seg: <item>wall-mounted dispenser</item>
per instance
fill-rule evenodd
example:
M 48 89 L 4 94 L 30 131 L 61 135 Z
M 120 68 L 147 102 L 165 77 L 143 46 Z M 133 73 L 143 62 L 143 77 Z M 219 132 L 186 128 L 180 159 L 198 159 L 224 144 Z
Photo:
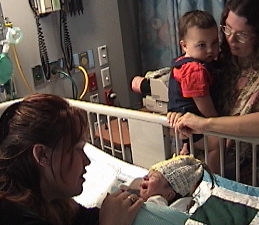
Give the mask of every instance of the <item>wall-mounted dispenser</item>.
M 41 14 L 49 13 L 55 11 L 57 11 L 61 9 L 60 0 L 34 0 L 34 4 L 37 9 L 38 13 Z

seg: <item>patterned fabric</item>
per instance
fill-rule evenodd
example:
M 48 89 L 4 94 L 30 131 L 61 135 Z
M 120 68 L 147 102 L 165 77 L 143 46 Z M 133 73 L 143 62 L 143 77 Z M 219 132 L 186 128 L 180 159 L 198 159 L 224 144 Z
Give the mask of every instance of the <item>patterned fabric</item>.
M 220 97 L 219 104 L 218 112 L 222 115 L 232 115 L 234 116 L 243 115 L 255 112 L 259 112 L 259 71 L 255 71 L 252 69 L 246 69 L 246 68 L 240 71 L 232 69 L 230 72 L 223 71 L 223 75 L 221 81 L 219 94 L 221 93 Z M 243 170 L 243 175 L 241 174 L 241 182 L 250 184 L 250 180 L 246 180 L 245 172 L 250 173 L 250 170 L 246 170 L 251 163 L 252 151 L 251 152 L 252 146 L 247 143 L 240 143 L 240 149 L 241 171 Z M 227 148 L 225 153 L 226 167 L 226 176 L 231 179 L 234 179 L 235 169 L 235 142 L 228 140 L 227 143 Z
M 216 225 L 220 224 L 239 225 L 248 224 L 252 225 L 259 224 L 259 189 L 255 187 L 250 186 L 233 181 L 227 179 L 217 175 L 215 175 L 216 185 L 214 188 L 211 188 L 211 181 L 208 173 L 205 171 L 204 175 L 203 180 L 193 194 L 195 204 L 190 210 L 191 217 L 186 221 L 185 225 L 204 224 Z
M 170 66 L 172 58 L 175 58 L 181 54 L 181 50 L 179 45 L 178 30 L 177 30 L 179 18 L 186 12 L 197 9 L 206 11 L 214 16 L 218 24 L 224 4 L 224 0 L 138 0 L 139 4 L 140 32 L 140 41 L 143 73 L 161 68 Z
M 152 170 L 160 172 L 167 180 L 175 191 L 183 196 L 186 196 L 187 194 L 191 194 L 194 188 L 203 175 L 203 167 L 201 161 L 197 160 L 192 156 L 180 155 L 167 160 L 163 161 L 156 164 L 152 166 L 150 170 Z
M 184 225 L 186 221 L 189 217 L 189 215 L 178 211 L 178 210 L 172 207 L 165 206 L 161 206 L 151 203 L 145 202 L 144 204 L 138 212 L 135 219 L 133 223 L 133 225 Z

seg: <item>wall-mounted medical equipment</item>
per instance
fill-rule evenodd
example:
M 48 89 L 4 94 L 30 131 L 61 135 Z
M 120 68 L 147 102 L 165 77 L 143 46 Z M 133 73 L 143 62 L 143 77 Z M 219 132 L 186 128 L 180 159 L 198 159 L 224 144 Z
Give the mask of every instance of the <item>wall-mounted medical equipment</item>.
M 133 78 L 131 84 L 131 88 L 134 92 L 143 94 L 143 106 L 145 106 L 149 111 L 162 113 L 163 114 L 167 113 L 168 95 L 168 87 L 171 71 L 170 67 L 166 67 L 155 71 L 149 72 L 144 76 L 146 77 L 137 76 Z
M 34 4 L 34 5 L 38 12 L 38 14 L 42 14 L 49 13 L 55 11 L 57 11 L 61 9 L 60 0 L 32 0 L 31 3 Z
M 51 80 L 51 71 L 47 48 L 45 41 L 43 30 L 41 26 L 40 19 L 46 16 L 55 11 L 59 11 L 60 15 L 60 44 L 63 54 L 64 58 L 64 67 L 67 73 L 71 76 L 70 71 L 74 68 L 72 47 L 67 22 L 67 14 L 69 13 L 72 15 L 78 12 L 78 14 L 83 13 L 83 5 L 82 0 L 28 0 L 35 17 L 38 35 L 39 50 L 41 63 L 41 67 L 43 74 L 47 80 Z
M 42 15 L 43 14 L 50 13 L 56 11 L 63 10 L 67 13 L 70 13 L 71 16 L 78 14 L 83 14 L 84 9 L 83 4 L 83 0 L 30 0 L 31 3 L 29 4 L 34 4 L 34 5 L 37 10 L 38 14 Z
M 14 91 L 14 84 L 12 79 L 13 71 L 13 64 L 8 54 L 11 45 L 15 45 L 19 43 L 22 39 L 23 35 L 19 27 L 13 27 L 11 22 L 9 22 L 7 18 L 4 18 L 1 6 L 1 3 L 0 5 L 0 47 L 1 45 L 0 52 L 0 69 L 1 67 L 0 74 L 0 101 L 4 101 L 7 100 L 7 93 L 8 91 L 10 95 L 13 95 Z
M 35 0 L 29 0 L 29 3 L 32 10 L 33 11 L 36 22 L 38 37 L 39 50 L 41 63 L 42 65 L 42 69 L 43 73 L 47 80 L 51 79 L 50 78 L 50 70 L 49 59 L 47 49 L 45 42 L 44 36 L 40 22 L 41 8 L 40 3 Z

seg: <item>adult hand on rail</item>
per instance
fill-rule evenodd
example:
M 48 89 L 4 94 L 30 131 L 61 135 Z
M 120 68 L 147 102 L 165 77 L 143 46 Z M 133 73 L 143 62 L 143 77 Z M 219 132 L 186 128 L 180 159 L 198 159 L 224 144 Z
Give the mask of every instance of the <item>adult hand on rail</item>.
M 194 114 L 188 112 L 188 113 L 185 114 L 177 119 L 175 126 L 181 133 L 189 137 L 191 134 L 196 133 L 196 134 L 203 133 L 206 131 L 206 120 L 207 122 L 208 118 L 201 117 Z
M 137 197 L 137 195 L 133 195 L 126 191 L 125 192 L 119 191 L 108 195 L 103 202 L 103 203 L 100 210 L 99 219 L 99 224 L 102 225 L 131 225 L 133 222 L 137 213 L 141 207 L 143 203 L 143 200 Z

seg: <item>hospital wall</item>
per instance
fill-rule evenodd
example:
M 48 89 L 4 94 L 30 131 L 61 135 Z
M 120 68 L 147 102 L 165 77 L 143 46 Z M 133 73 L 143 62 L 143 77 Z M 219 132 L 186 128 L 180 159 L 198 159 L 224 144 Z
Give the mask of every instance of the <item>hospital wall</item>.
M 84 10 L 83 14 L 72 16 L 68 15 L 68 26 L 73 49 L 73 53 L 80 53 L 89 50 L 93 50 L 95 66 L 87 71 L 96 73 L 98 90 L 87 94 L 84 100 L 89 100 L 89 96 L 98 93 L 101 104 L 105 102 L 104 92 L 107 88 L 111 88 L 117 95 L 116 104 L 125 107 L 133 107 L 139 104 L 141 97 L 130 90 L 130 83 L 133 76 L 141 74 L 141 68 L 138 39 L 138 18 L 137 1 L 127 0 L 104 0 L 100 1 L 92 0 L 83 0 Z M 14 27 L 20 27 L 24 36 L 22 41 L 16 47 L 17 51 L 24 74 L 34 92 L 59 94 L 58 95 L 72 98 L 72 93 L 71 82 L 67 79 L 62 79 L 52 82 L 48 82 L 38 87 L 35 87 L 31 68 L 37 65 L 41 64 L 39 52 L 36 22 L 32 11 L 27 0 L 0 0 L 4 16 L 9 18 Z M 59 12 L 54 12 L 47 16 L 40 19 L 44 35 L 50 61 L 54 61 L 62 57 L 62 51 L 60 46 L 59 33 Z M 107 44 L 109 61 L 108 65 L 110 69 L 112 85 L 103 89 L 100 73 L 100 68 L 97 53 L 97 47 Z M 30 93 L 26 87 L 15 65 L 14 75 L 18 97 L 22 97 Z M 81 73 L 78 72 L 72 75 L 80 91 L 82 90 L 84 81 Z M 11 52 L 9 54 L 13 62 L 15 61 Z

